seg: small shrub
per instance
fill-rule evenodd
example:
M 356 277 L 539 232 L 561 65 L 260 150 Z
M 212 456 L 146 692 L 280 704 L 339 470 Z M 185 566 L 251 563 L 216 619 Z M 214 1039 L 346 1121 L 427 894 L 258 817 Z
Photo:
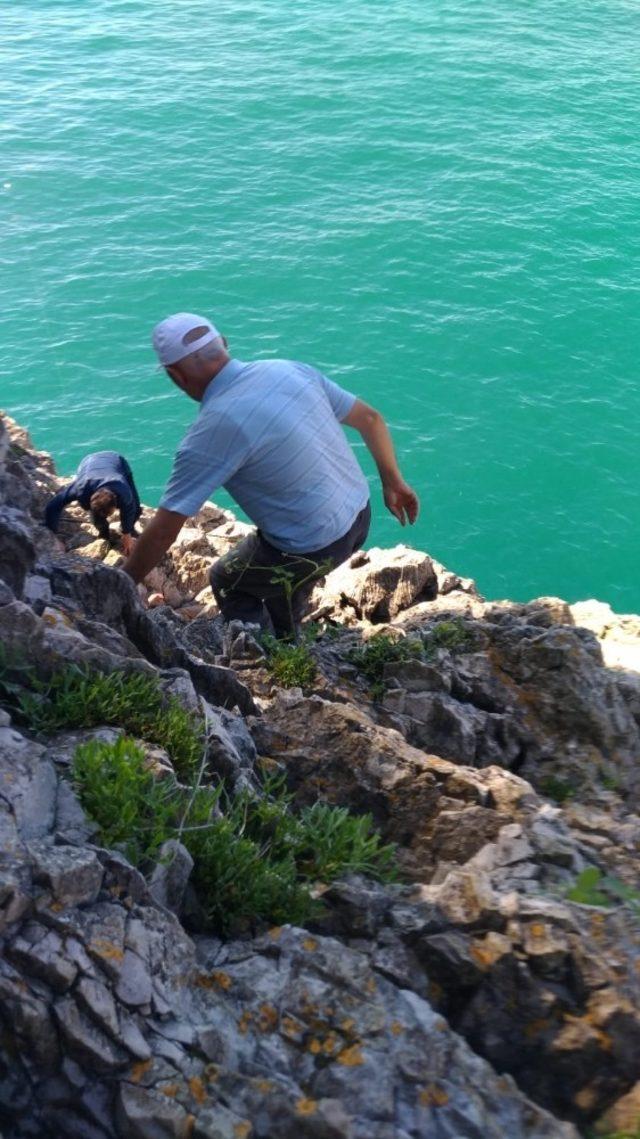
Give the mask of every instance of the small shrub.
M 422 643 L 416 639 L 392 637 L 388 634 L 380 633 L 371 638 L 363 647 L 352 651 L 348 658 L 370 682 L 374 699 L 381 699 L 384 693 L 383 675 L 385 666 L 390 663 L 403 663 L 411 660 L 422 659 L 424 655 Z
M 207 829 L 184 835 L 184 839 L 194 859 L 192 880 L 207 925 L 224 933 L 236 932 L 249 927 L 259 919 L 278 924 L 289 922 L 301 924 L 308 920 L 314 909 L 313 899 L 298 877 L 296 864 L 292 853 L 285 857 L 273 858 L 268 846 L 262 846 L 236 829 L 237 816 L 233 812 L 231 817 L 225 817 Z
M 569 889 L 566 894 L 567 899 L 582 904 L 600 906 L 611 906 L 611 900 L 598 888 L 601 882 L 602 874 L 598 868 L 588 867 L 579 874 L 574 886 Z
M 636 917 L 640 918 L 640 892 L 612 875 L 603 875 L 600 869 L 593 867 L 588 867 L 580 873 L 573 887 L 567 891 L 566 896 L 569 900 L 583 904 L 610 907 L 619 902 L 629 907 Z
M 120 848 L 132 863 L 139 865 L 155 857 L 159 848 L 168 838 L 176 837 L 185 797 L 172 778 L 158 780 L 147 766 L 144 751 L 133 739 L 122 737 L 113 743 L 94 740 L 77 747 L 72 768 L 73 779 L 85 810 L 99 826 L 101 839 L 105 846 Z M 202 820 L 204 812 L 209 818 L 220 794 L 209 789 L 201 789 L 193 814 Z
M 175 769 L 181 778 L 188 779 L 196 769 L 204 743 L 204 726 L 172 696 L 166 696 L 155 677 L 140 673 L 115 672 L 106 674 L 72 665 L 55 675 L 47 682 L 39 681 L 32 672 L 27 678 L 28 686 L 16 700 L 16 716 L 35 732 L 48 733 L 64 729 L 83 728 L 111 725 L 122 727 L 126 732 L 162 746 L 168 751 Z
M 266 656 L 266 665 L 277 683 L 284 688 L 300 687 L 304 688 L 313 682 L 316 675 L 316 664 L 311 654 L 307 643 L 303 640 L 296 643 L 279 640 L 269 635 L 265 635 L 261 640 Z
M 452 653 L 469 647 L 472 642 L 472 637 L 460 617 L 449 620 L 443 620 L 436 623 L 425 636 L 425 655 L 430 658 L 441 648 L 446 649 Z
M 575 789 L 571 784 L 559 777 L 553 775 L 549 775 L 538 781 L 538 788 L 542 794 L 556 802 L 561 804 L 571 799 L 575 794 Z
M 167 838 L 180 838 L 194 859 L 192 880 L 206 925 L 225 934 L 250 928 L 256 921 L 303 924 L 322 908 L 312 897 L 310 885 L 318 879 L 327 882 L 347 873 L 359 872 L 388 882 L 395 878 L 395 847 L 382 844 L 369 816 L 351 817 L 347 810 L 318 803 L 295 815 L 282 776 L 267 779 L 261 797 L 247 791 L 228 797 L 221 785 L 216 789 L 198 787 L 192 793 L 169 778 L 159 781 L 147 768 L 143 749 L 125 736 L 114 743 L 92 741 L 76 749 L 72 774 L 85 810 L 99 825 L 102 844 L 121 849 L 134 864 L 147 868 Z
M 300 819 L 301 828 L 297 855 L 298 864 L 309 878 L 328 881 L 348 873 L 359 873 L 384 882 L 394 881 L 397 877 L 396 848 L 392 845 L 382 845 L 379 833 L 374 830 L 372 817 L 368 814 L 363 816 L 352 816 L 346 808 L 332 807 L 325 803 L 318 802 L 301 812 Z

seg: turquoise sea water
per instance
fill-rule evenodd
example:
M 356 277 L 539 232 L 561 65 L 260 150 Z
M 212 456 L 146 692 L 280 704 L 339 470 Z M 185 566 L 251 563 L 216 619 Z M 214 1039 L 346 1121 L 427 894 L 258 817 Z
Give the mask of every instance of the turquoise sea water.
M 636 0 L 353 0 L 343 8 L 328 0 L 218 0 L 39 0 L 33 5 L 3 0 L 0 54 L 0 215 L 3 237 L 0 270 L 1 405 L 29 428 L 37 445 L 53 452 L 64 474 L 89 450 L 112 446 L 129 456 L 144 500 L 157 503 L 173 452 L 196 408 L 156 373 L 147 338 L 154 322 L 175 309 L 201 311 L 215 319 L 239 357 L 292 356 L 313 363 L 381 409 L 391 422 L 405 476 L 422 493 L 422 515 L 412 531 L 401 531 L 375 495 L 374 542 L 388 546 L 404 538 L 477 581 L 488 596 L 597 596 L 621 610 L 640 610 L 638 511 L 640 502 L 638 350 L 640 326 L 639 136 L 640 8 Z M 358 454 L 375 483 L 367 453 Z

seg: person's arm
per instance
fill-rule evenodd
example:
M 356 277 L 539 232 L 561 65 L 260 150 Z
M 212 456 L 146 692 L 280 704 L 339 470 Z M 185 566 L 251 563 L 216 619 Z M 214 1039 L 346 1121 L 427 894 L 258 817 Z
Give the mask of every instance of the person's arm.
M 73 483 L 59 491 L 48 503 L 45 509 L 44 521 L 46 526 L 55 533 L 58 527 L 61 514 L 65 507 L 74 498 L 74 485 Z
M 177 537 L 188 516 L 159 507 L 154 516 L 137 541 L 131 554 L 121 568 L 137 583 L 141 582 L 144 578 L 158 563 Z
M 122 535 L 132 535 L 138 515 L 136 511 L 137 505 L 132 492 L 128 484 L 123 484 L 118 493 L 121 527 Z
M 351 410 L 342 420 L 343 424 L 353 427 L 359 432 L 376 463 L 381 479 L 385 504 L 403 526 L 407 520 L 413 525 L 418 515 L 419 503 L 417 495 L 403 479 L 399 469 L 391 437 L 384 419 L 377 410 L 357 398 Z

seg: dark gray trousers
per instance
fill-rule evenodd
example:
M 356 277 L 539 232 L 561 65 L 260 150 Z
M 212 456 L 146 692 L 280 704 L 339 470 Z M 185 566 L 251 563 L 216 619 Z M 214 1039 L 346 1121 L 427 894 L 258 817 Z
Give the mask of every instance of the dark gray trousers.
M 234 549 L 215 562 L 210 572 L 212 590 L 225 620 L 238 619 L 268 628 L 270 618 L 276 637 L 294 635 L 296 627 L 303 614 L 314 585 L 332 569 L 341 564 L 363 545 L 369 530 L 371 511 L 368 503 L 357 516 L 347 533 L 323 549 L 302 553 L 287 553 L 274 548 L 258 531 L 248 536 Z

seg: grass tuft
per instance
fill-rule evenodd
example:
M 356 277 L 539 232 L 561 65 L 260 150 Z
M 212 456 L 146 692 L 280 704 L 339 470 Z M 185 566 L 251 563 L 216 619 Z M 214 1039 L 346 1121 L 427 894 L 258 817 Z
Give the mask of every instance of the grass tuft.
M 308 644 L 304 639 L 296 643 L 279 640 L 266 633 L 260 640 L 266 656 L 266 666 L 273 676 L 276 683 L 285 688 L 299 687 L 303 688 L 312 683 L 316 675 L 316 664 L 311 654 Z
M 107 674 L 70 665 L 46 682 L 39 680 L 32 669 L 23 667 L 15 684 L 10 678 L 16 674 L 10 671 L 8 680 L 0 681 L 0 696 L 17 720 L 35 732 L 46 734 L 65 729 L 78 729 L 112 725 L 123 728 L 125 732 L 161 746 L 167 750 L 177 774 L 186 780 L 192 777 L 202 753 L 204 742 L 204 722 L 185 709 L 176 697 L 166 695 L 155 677 L 136 672 L 132 673 L 115 672 Z M 12 690 L 7 693 L 7 684 L 13 684 Z
M 451 652 L 455 652 L 470 648 L 473 640 L 472 636 L 460 617 L 451 619 L 438 621 L 426 634 L 424 639 L 425 654 L 429 659 L 440 649 L 445 649 Z
M 411 660 L 424 659 L 423 645 L 419 640 L 407 638 L 397 638 L 385 633 L 380 633 L 371 638 L 363 647 L 350 652 L 348 658 L 369 681 L 374 699 L 381 699 L 384 694 L 384 683 L 383 678 L 385 666 L 391 663 L 403 663 Z

